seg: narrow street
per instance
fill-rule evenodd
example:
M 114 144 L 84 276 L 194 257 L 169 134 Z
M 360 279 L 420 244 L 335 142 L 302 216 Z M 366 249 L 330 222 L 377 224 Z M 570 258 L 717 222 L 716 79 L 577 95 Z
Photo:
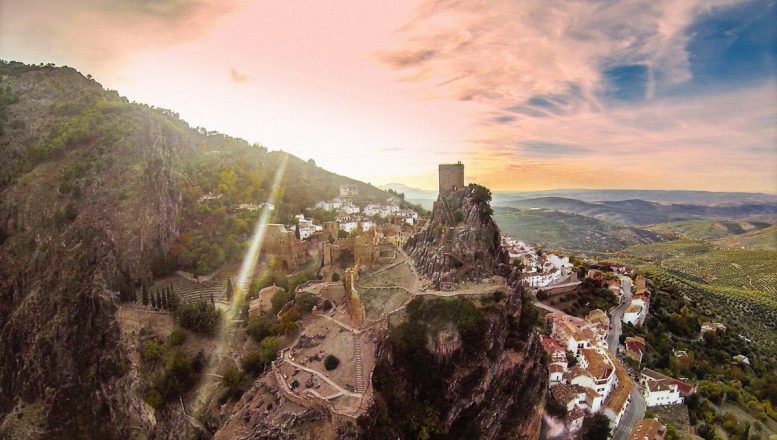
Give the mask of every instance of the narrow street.
M 610 318 L 610 323 L 611 327 L 607 339 L 609 349 L 612 354 L 617 354 L 617 348 L 619 343 L 619 339 L 622 332 L 622 317 L 626 309 L 631 304 L 632 294 L 632 281 L 628 276 L 619 275 L 622 285 L 623 297 L 622 295 L 621 303 L 614 309 Z

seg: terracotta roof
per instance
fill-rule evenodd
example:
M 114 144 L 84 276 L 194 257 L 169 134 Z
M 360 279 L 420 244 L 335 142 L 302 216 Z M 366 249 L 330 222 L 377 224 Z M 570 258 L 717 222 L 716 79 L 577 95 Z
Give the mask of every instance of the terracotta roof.
M 557 364 L 552 364 L 548 366 L 549 373 L 562 373 L 564 372 L 564 368 L 561 366 Z
M 589 348 L 587 349 L 581 349 L 582 353 L 588 364 L 588 371 L 595 379 L 606 379 L 612 372 L 612 367 L 610 364 L 596 349 Z
M 551 387 L 551 393 L 555 399 L 565 405 L 573 400 L 577 400 L 577 387 L 571 385 L 563 384 L 559 384 Z
M 544 335 L 541 340 L 542 345 L 545 352 L 551 355 L 555 353 L 563 353 L 566 357 L 566 350 L 557 342 L 551 338 Z
M 607 402 L 606 407 L 610 409 L 615 413 L 619 413 L 629 399 L 633 386 L 630 378 L 619 362 L 611 360 L 615 367 L 615 373 L 618 380 L 618 384 L 615 389 L 611 394 Z
M 626 338 L 625 343 L 627 350 L 634 352 L 643 352 L 645 347 L 645 342 L 643 338 L 639 337 L 633 338 Z
M 592 377 L 590 373 L 586 370 L 580 367 L 577 366 L 570 369 L 565 373 L 564 378 L 570 380 L 574 378 L 579 376 L 583 376 Z
M 628 440 L 663 440 L 666 433 L 666 426 L 662 425 L 657 419 L 644 419 L 639 421 L 631 432 Z
M 658 392 L 662 391 L 675 390 L 677 387 L 672 381 L 668 380 L 657 380 L 653 381 L 647 381 L 647 385 L 650 392 Z
M 626 310 L 625 313 L 637 313 L 642 309 L 641 306 L 635 304 L 631 304 Z
M 567 416 L 567 420 L 571 421 L 579 419 L 584 417 L 585 416 L 585 412 L 581 409 L 579 407 L 575 407 Z

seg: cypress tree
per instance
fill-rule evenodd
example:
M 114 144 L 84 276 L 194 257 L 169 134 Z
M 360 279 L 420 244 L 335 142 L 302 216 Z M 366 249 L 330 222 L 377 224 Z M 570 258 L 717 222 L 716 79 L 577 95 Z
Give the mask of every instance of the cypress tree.
M 151 294 L 151 296 L 150 301 L 153 308 L 157 308 L 157 304 L 155 295 L 153 294 Z
M 147 289 L 145 282 L 142 286 L 142 303 L 144 306 L 148 305 L 149 301 Z
M 233 287 L 231 279 L 231 277 L 228 277 L 227 280 L 226 297 L 228 302 L 231 302 L 233 295 Z
M 162 308 L 162 306 L 161 295 L 159 290 L 157 290 L 156 295 L 156 304 L 157 308 Z

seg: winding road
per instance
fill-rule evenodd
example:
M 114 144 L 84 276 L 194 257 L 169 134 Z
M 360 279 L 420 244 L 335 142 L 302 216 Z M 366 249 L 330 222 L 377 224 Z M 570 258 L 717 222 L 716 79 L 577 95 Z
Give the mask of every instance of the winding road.
M 621 303 L 612 311 L 610 319 L 610 325 L 611 327 L 608 333 L 607 341 L 609 350 L 613 355 L 617 354 L 617 348 L 619 343 L 619 339 L 622 332 L 622 316 L 631 303 L 632 297 L 632 281 L 629 277 L 622 275 L 618 275 L 621 281 L 623 294 L 621 299 Z

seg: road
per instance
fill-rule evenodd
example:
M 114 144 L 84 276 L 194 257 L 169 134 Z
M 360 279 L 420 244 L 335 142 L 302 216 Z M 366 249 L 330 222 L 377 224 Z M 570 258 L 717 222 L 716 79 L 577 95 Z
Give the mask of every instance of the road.
M 613 354 L 617 354 L 617 348 L 619 343 L 619 339 L 622 332 L 622 315 L 631 303 L 632 297 L 632 281 L 628 276 L 618 275 L 621 281 L 623 294 L 621 302 L 612 312 L 610 319 L 611 328 L 608 334 L 607 341 L 609 350 Z
M 613 440 L 627 440 L 630 433 L 637 423 L 639 421 L 643 419 L 646 409 L 646 404 L 638 385 L 632 380 L 633 385 L 630 402 L 628 407 L 623 415 L 619 424 L 613 431 Z

